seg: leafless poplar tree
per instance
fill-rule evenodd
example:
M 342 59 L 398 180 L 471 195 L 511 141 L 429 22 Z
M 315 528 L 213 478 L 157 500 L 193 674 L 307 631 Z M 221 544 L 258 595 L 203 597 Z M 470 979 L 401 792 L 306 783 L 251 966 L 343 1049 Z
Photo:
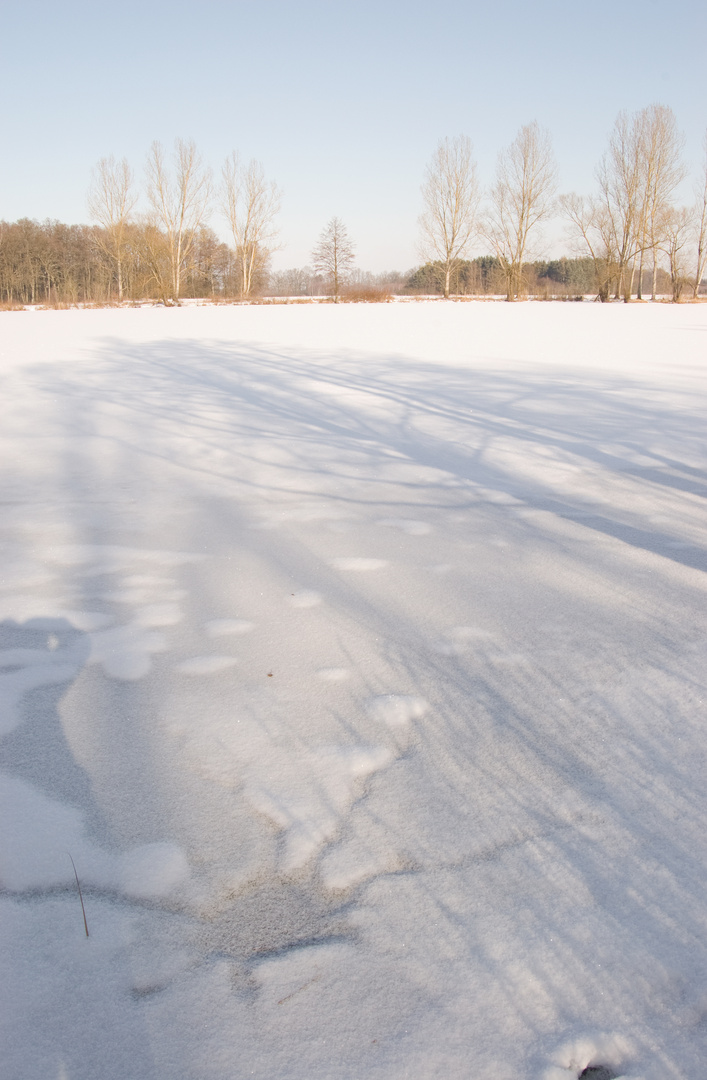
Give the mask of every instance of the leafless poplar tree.
M 704 174 L 702 188 L 699 192 L 695 215 L 696 221 L 696 260 L 695 275 L 693 287 L 693 297 L 697 298 L 701 281 L 707 265 L 707 132 L 703 142 L 705 154 L 704 165 Z
M 174 176 L 170 177 L 161 143 L 153 142 L 147 161 L 147 194 L 153 211 L 152 224 L 163 231 L 170 280 L 158 280 L 159 286 L 169 299 L 178 301 L 183 273 L 199 229 L 206 219 L 211 187 L 210 171 L 203 166 L 193 141 L 176 139 L 174 155 Z M 160 274 L 160 260 L 155 260 L 155 274 Z
M 325 275 L 330 283 L 334 296 L 334 300 L 338 303 L 342 284 L 346 281 L 354 262 L 354 248 L 343 222 L 337 217 L 333 217 L 322 232 L 317 245 L 312 252 L 314 267 L 317 272 Z
M 523 261 L 527 254 L 529 236 L 536 226 L 552 212 L 556 180 L 556 168 L 549 133 L 534 122 L 522 127 L 512 144 L 499 154 L 495 182 L 490 193 L 490 209 L 485 220 L 484 232 L 502 266 L 507 281 L 507 300 L 514 300 L 521 291 Z
M 614 128 L 609 140 L 609 147 L 598 168 L 597 175 L 600 191 L 599 202 L 609 224 L 612 239 L 613 257 L 616 266 L 615 279 L 615 296 L 627 299 L 631 296 L 631 280 L 629 272 L 639 248 L 642 223 L 642 197 L 644 185 L 644 166 L 643 155 L 644 141 L 641 120 L 638 114 L 631 116 L 623 110 L 617 118 Z
M 124 266 L 128 251 L 128 232 L 130 219 L 137 197 L 133 191 L 133 173 L 126 159 L 116 160 L 111 156 L 99 160 L 93 174 L 87 202 L 90 216 L 102 226 L 104 237 L 98 237 L 98 242 L 115 264 L 116 268 L 119 301 L 123 299 L 123 288 Z
M 475 163 L 472 156 L 472 144 L 467 136 L 461 135 L 452 139 L 446 138 L 440 141 L 426 171 L 422 192 L 425 210 L 419 219 L 421 233 L 420 254 L 424 259 L 442 263 L 444 296 L 449 298 L 451 276 L 468 249 L 477 232 L 477 216 L 480 194 Z
M 281 195 L 275 183 L 266 181 L 262 165 L 253 159 L 247 166 L 241 166 L 237 155 L 234 151 L 223 165 L 220 193 L 221 208 L 230 225 L 239 266 L 240 292 L 243 297 L 250 296 L 253 285 L 254 274 L 263 267 L 273 249 L 271 243 L 277 234 L 274 222 L 280 209 Z
M 632 114 L 620 112 L 609 139 L 609 146 L 597 169 L 598 197 L 585 201 L 574 195 L 562 197 L 561 205 L 593 259 L 599 251 L 608 274 L 600 289 L 601 298 L 608 298 L 609 288 L 613 286 L 616 298 L 630 299 L 635 279 L 637 273 L 637 296 L 642 297 L 644 261 L 647 254 L 652 255 L 652 294 L 655 299 L 659 251 L 665 251 L 666 236 L 661 230 L 671 219 L 669 212 L 673 192 L 684 176 L 680 155 L 683 143 L 672 111 L 664 106 L 654 105 Z
M 641 142 L 641 155 L 643 168 L 639 234 L 638 238 L 639 258 L 637 297 L 642 299 L 642 284 L 644 257 L 649 251 L 652 256 L 652 299 L 656 297 L 658 253 L 663 237 L 660 231 L 661 224 L 674 219 L 668 213 L 673 193 L 686 174 L 680 157 L 684 144 L 684 138 L 678 130 L 676 118 L 669 107 L 661 105 L 652 105 L 640 111 L 637 118 L 637 135 Z

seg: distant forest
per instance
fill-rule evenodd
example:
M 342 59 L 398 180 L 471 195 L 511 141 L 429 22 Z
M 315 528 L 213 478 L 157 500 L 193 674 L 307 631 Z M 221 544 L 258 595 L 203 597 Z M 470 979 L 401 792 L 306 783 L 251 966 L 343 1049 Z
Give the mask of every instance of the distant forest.
M 275 272 L 270 269 L 282 194 L 256 161 L 242 164 L 235 152 L 226 160 L 216 181 L 192 142 L 178 139 L 170 156 L 154 142 L 146 162 L 144 191 L 139 192 L 128 161 L 102 158 L 94 169 L 87 204 L 91 225 L 68 225 L 52 220 L 0 221 L 0 302 L 1 306 L 96 304 L 149 300 L 178 304 L 182 298 L 239 299 L 330 296 L 335 300 L 378 300 L 394 294 L 560 299 L 594 296 L 601 300 L 669 296 L 673 301 L 698 296 L 707 264 L 707 135 L 703 173 L 695 180 L 693 205 L 677 206 L 675 199 L 688 174 L 682 159 L 684 140 L 671 109 L 656 104 L 632 113 L 620 112 L 595 173 L 595 189 L 590 195 L 556 194 L 557 171 L 549 133 L 533 122 L 521 128 L 514 141 L 500 152 L 493 184 L 481 188 L 468 136 L 441 139 L 428 164 L 422 184 L 418 248 L 423 264 L 408 271 L 373 274 L 354 266 L 355 247 L 341 219 L 332 217 L 313 246 L 311 266 Z M 572 257 L 538 260 L 538 226 L 552 218 L 565 220 Z M 228 225 L 230 243 L 223 242 L 206 222 L 214 209 Z M 135 212 L 141 194 L 145 212 Z M 471 259 L 473 248 L 488 252 Z
M 0 222 L 0 300 L 3 306 L 97 304 L 118 302 L 116 276 L 103 231 L 99 226 L 67 225 L 53 221 L 41 223 L 24 218 L 16 223 Z M 242 280 L 236 252 L 204 226 L 195 237 L 180 289 L 180 298 L 243 299 Z M 601 286 L 593 260 L 589 256 L 523 263 L 523 295 L 545 299 L 569 299 L 598 294 Z M 341 299 L 377 301 L 392 295 L 444 295 L 444 264 L 437 260 L 404 272 L 391 271 L 378 274 L 354 269 L 342 287 Z M 320 297 L 328 295 L 330 283 L 310 266 L 274 272 L 260 265 L 248 297 Z M 469 260 L 458 260 L 451 274 L 451 296 L 505 296 L 505 275 L 498 258 L 489 255 Z M 155 289 L 154 275 L 137 242 L 134 249 L 127 247 L 123 273 L 123 301 L 165 300 Z M 669 272 L 658 267 L 657 294 L 671 296 L 672 288 Z M 650 294 L 651 270 L 644 270 L 643 294 Z

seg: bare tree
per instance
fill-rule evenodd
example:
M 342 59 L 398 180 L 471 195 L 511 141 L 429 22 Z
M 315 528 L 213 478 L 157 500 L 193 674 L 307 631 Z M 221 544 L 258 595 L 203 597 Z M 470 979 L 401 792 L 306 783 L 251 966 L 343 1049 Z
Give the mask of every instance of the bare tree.
M 527 254 L 529 234 L 552 212 L 556 180 L 556 168 L 549 133 L 534 122 L 522 127 L 512 144 L 500 153 L 497 166 L 495 183 L 490 192 L 490 209 L 486 217 L 484 232 L 502 266 L 507 281 L 507 300 L 514 300 L 521 291 L 523 261 Z
M 223 165 L 220 198 L 221 208 L 230 225 L 239 266 L 240 294 L 244 297 L 250 296 L 258 269 L 262 269 L 273 249 L 271 242 L 278 233 L 273 223 L 280 209 L 281 195 L 274 182 L 266 182 L 262 165 L 253 159 L 247 166 L 241 166 L 237 155 L 234 151 Z
M 672 207 L 667 207 L 659 224 L 661 238 L 661 248 L 667 256 L 672 288 L 672 300 L 676 303 L 680 301 L 685 286 L 689 280 L 685 261 L 686 251 L 694 226 L 694 219 L 692 210 L 684 207 L 679 209 Z
M 472 144 L 467 136 L 462 135 L 452 139 L 446 138 L 440 141 L 426 171 L 422 192 L 425 210 L 419 219 L 421 232 L 420 253 L 424 259 L 441 263 L 444 276 L 443 286 L 445 299 L 449 297 L 451 276 L 466 253 L 477 232 L 477 216 L 480 194 L 476 168 L 472 155 Z
M 138 199 L 133 190 L 133 173 L 126 159 L 116 160 L 111 156 L 100 159 L 94 171 L 87 201 L 90 216 L 102 226 L 103 237 L 98 233 L 98 242 L 115 264 L 117 276 L 118 298 L 123 300 L 124 266 L 128 252 L 130 216 Z
M 629 274 L 640 246 L 643 208 L 642 199 L 644 184 L 644 140 L 640 114 L 631 116 L 623 110 L 618 116 L 609 141 L 609 147 L 596 171 L 600 192 L 599 201 L 607 221 L 610 234 L 613 259 L 615 263 L 615 296 L 628 300 L 631 294 L 632 284 Z
M 148 196 L 153 212 L 153 224 L 163 231 L 169 270 L 169 281 L 162 281 L 162 287 L 168 285 L 169 300 L 178 301 L 182 279 L 196 235 L 206 219 L 211 187 L 210 171 L 204 167 L 198 154 L 194 142 L 177 139 L 175 143 L 174 162 L 174 177 L 170 178 L 161 143 L 153 142 L 147 161 Z
M 588 252 L 592 260 L 599 299 L 603 302 L 608 301 L 612 281 L 616 270 L 613 225 L 605 207 L 600 200 L 590 199 L 572 193 L 560 196 L 559 204 L 564 215 L 570 223 L 572 231 L 571 236 L 577 242 L 580 253 Z
M 672 219 L 667 213 L 674 190 L 685 177 L 685 169 L 680 159 L 685 139 L 678 130 L 676 118 L 669 107 L 661 105 L 652 105 L 640 111 L 637 117 L 637 133 L 641 141 L 642 185 L 639 234 L 638 238 L 639 258 L 637 297 L 642 299 L 642 284 L 644 257 L 649 251 L 652 255 L 652 299 L 656 297 L 658 253 L 663 238 L 660 232 L 660 225 Z
M 322 232 L 317 245 L 311 252 L 315 270 L 326 276 L 332 288 L 335 302 L 339 301 L 341 287 L 347 279 L 354 262 L 354 248 L 343 222 L 337 217 L 333 217 Z
M 665 106 L 653 105 L 632 114 L 621 112 L 617 118 L 605 153 L 597 170 L 599 195 L 583 205 L 592 211 L 583 223 L 590 227 L 586 230 L 578 218 L 576 196 L 566 196 L 562 201 L 563 208 L 594 258 L 589 232 L 595 239 L 601 235 L 601 247 L 617 298 L 622 297 L 627 301 L 631 296 L 636 275 L 638 299 L 642 297 L 644 262 L 649 253 L 652 257 L 652 296 L 656 296 L 658 253 L 664 249 L 661 228 L 669 219 L 668 212 L 673 192 L 684 176 L 680 155 L 683 143 L 672 111 Z
M 693 287 L 693 297 L 697 298 L 701 281 L 707 265 L 707 131 L 703 143 L 705 152 L 703 185 L 698 195 L 698 200 L 696 210 L 696 239 L 697 243 L 695 275 Z

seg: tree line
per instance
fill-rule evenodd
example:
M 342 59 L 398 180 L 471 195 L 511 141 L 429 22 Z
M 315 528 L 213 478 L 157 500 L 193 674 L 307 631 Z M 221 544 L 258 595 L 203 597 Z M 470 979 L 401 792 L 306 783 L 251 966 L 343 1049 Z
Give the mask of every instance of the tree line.
M 597 167 L 595 191 L 589 197 L 573 193 L 556 196 L 556 166 L 549 134 L 536 123 L 523 126 L 512 143 L 499 154 L 494 181 L 483 198 L 468 136 L 441 140 L 428 167 L 422 191 L 425 210 L 421 218 L 421 253 L 439 267 L 440 288 L 449 297 L 453 276 L 472 244 L 480 239 L 490 247 L 502 275 L 507 300 L 521 297 L 527 285 L 528 254 L 542 222 L 559 213 L 566 219 L 575 251 L 591 261 L 593 285 L 599 299 L 644 297 L 645 270 L 650 268 L 650 294 L 655 300 L 662 263 L 669 276 L 672 299 L 678 301 L 687 287 L 696 298 L 707 260 L 707 135 L 705 139 L 705 163 L 693 206 L 676 206 L 675 194 L 687 174 L 682 158 L 684 141 L 671 108 L 656 104 L 633 113 L 619 113 L 607 149 Z
M 177 139 L 171 157 L 157 141 L 150 147 L 145 170 L 144 213 L 136 213 L 139 191 L 127 160 L 100 159 L 93 173 L 87 203 L 93 224 L 69 226 L 56 221 L 0 222 L 0 300 L 7 304 L 106 302 L 150 298 L 173 304 L 186 297 L 251 297 L 259 295 L 325 295 L 370 298 L 388 292 L 432 292 L 446 296 L 504 294 L 509 301 L 525 295 L 567 296 L 593 293 L 602 300 L 669 293 L 676 302 L 687 292 L 697 296 L 707 260 L 707 136 L 704 168 L 691 206 L 676 206 L 675 193 L 687 175 L 682 156 L 684 142 L 671 109 L 654 104 L 635 113 L 620 113 L 596 172 L 593 193 L 557 195 L 556 166 L 549 134 L 536 123 L 523 126 L 512 143 L 499 154 L 494 181 L 484 193 L 480 185 L 471 142 L 466 135 L 441 140 L 428 164 L 422 187 L 419 252 L 424 264 L 406 273 L 368 274 L 355 267 L 355 249 L 343 222 L 336 216 L 327 223 L 313 249 L 311 266 L 271 274 L 270 262 L 277 245 L 281 193 L 257 161 L 242 163 L 234 151 L 215 180 L 192 141 Z M 566 220 L 573 257 L 546 262 L 537 257 L 541 224 L 557 214 Z M 230 243 L 222 242 L 207 222 L 214 208 L 228 225 Z M 470 259 L 473 247 L 489 253 Z

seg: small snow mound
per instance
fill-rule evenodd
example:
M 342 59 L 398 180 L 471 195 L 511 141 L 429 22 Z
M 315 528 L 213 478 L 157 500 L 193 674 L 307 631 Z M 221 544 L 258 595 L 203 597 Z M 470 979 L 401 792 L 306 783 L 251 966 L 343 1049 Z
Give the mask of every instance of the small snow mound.
M 398 729 L 408 727 L 411 721 L 422 718 L 428 708 L 428 704 L 423 698 L 414 696 L 390 694 L 374 698 L 367 706 L 367 712 L 372 719 L 385 724 L 391 728 Z
M 204 655 L 191 658 L 175 665 L 175 669 L 183 674 L 192 675 L 200 675 L 217 673 L 231 667 L 237 663 L 236 658 L 224 655 Z
M 366 572 L 381 569 L 387 565 L 387 561 L 375 558 L 345 557 L 332 559 L 331 564 L 335 569 L 356 572 Z
M 351 674 L 349 670 L 345 668 L 332 667 L 319 669 L 316 674 L 321 680 L 331 682 L 337 682 L 347 680 Z
M 390 519 L 383 519 L 378 522 L 379 525 L 397 529 L 411 536 L 418 536 L 427 535 L 432 531 L 431 527 L 427 522 L 411 519 L 402 519 L 392 518 Z
M 567 1080 L 568 1073 L 584 1080 L 616 1080 L 626 1072 L 623 1067 L 634 1051 L 631 1043 L 620 1034 L 603 1034 L 593 1037 L 589 1036 L 573 1040 L 560 1047 L 552 1056 L 553 1065 L 543 1073 L 543 1080 Z
M 398 529 L 402 532 L 407 532 L 408 537 L 424 537 L 432 531 L 432 526 L 424 522 L 419 522 L 409 517 L 383 517 L 378 524 L 383 525 L 391 529 Z
M 255 624 L 247 620 L 225 618 L 212 620 L 205 624 L 205 629 L 208 636 L 212 638 L 221 636 L 234 635 L 243 635 L 252 631 Z
M 119 887 L 126 895 L 140 899 L 158 899 L 166 896 L 189 877 L 189 868 L 185 853 L 174 843 L 160 842 L 141 846 L 123 854 L 119 876 Z

